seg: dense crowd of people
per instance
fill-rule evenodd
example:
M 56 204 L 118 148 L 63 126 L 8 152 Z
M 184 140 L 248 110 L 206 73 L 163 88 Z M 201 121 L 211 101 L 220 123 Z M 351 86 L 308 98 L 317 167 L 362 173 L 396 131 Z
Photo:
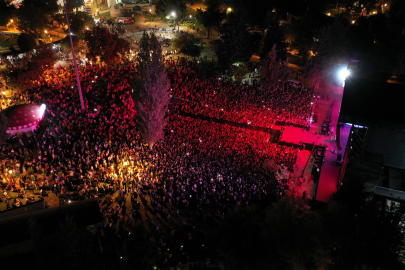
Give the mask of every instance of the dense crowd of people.
M 246 123 L 256 126 L 270 128 L 277 124 L 289 124 L 301 127 L 306 127 L 310 125 L 311 114 L 314 101 L 314 95 L 312 89 L 294 87 L 288 84 L 270 89 L 260 86 L 250 86 L 247 84 L 239 84 L 225 83 L 221 80 L 217 78 L 200 78 L 197 73 L 189 69 L 172 72 L 172 95 L 183 100 L 194 101 L 192 102 L 183 101 L 181 105 L 183 110 L 186 112 L 222 119 L 239 123 Z
M 194 106 L 189 102 L 178 102 L 170 112 L 164 140 L 159 141 L 152 150 L 143 142 L 136 124 L 136 113 L 132 96 L 134 90 L 130 82 L 137 76 L 135 63 L 115 66 L 87 65 L 80 67 L 80 71 L 86 111 L 81 111 L 73 67 L 60 67 L 44 74 L 33 83 L 33 87 L 21 96 L 26 102 L 43 103 L 47 105 L 46 116 L 34 133 L 10 138 L 10 149 L 3 148 L 3 157 L 8 160 L 10 168 L 3 167 L 3 175 L 9 168 L 21 171 L 21 177 L 13 180 L 9 175 L 4 191 L 35 188 L 40 189 L 50 189 L 64 201 L 76 195 L 82 198 L 99 197 L 105 224 L 105 230 L 120 236 L 131 232 L 133 226 L 142 220 L 146 222 L 159 247 L 161 264 L 166 266 L 204 259 L 201 250 L 206 232 L 222 220 L 229 209 L 254 203 L 269 197 L 276 198 L 284 196 L 289 190 L 288 179 L 276 180 L 273 173 L 262 166 L 264 159 L 272 160 L 281 171 L 284 167 L 293 172 L 299 150 L 273 143 L 269 133 L 200 119 L 198 114 L 241 122 L 251 121 L 252 125 L 269 127 L 282 120 L 291 123 L 305 124 L 311 107 L 312 94 L 307 89 L 275 89 L 267 91 L 263 89 L 224 83 L 218 80 L 198 77 L 192 70 L 170 72 L 172 95 L 200 102 L 200 106 Z M 181 110 L 196 115 L 196 117 L 182 116 Z M 112 198 L 113 194 L 119 198 L 118 202 Z M 188 237 L 182 238 L 184 232 L 188 233 Z M 132 206 L 127 210 L 128 200 Z

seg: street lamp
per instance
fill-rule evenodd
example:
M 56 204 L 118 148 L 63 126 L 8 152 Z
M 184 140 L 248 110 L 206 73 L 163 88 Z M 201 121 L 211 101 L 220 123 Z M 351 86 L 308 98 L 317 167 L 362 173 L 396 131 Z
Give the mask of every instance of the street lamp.
M 172 12 L 171 15 L 174 19 L 176 16 L 175 12 Z
M 13 24 L 14 32 L 16 32 L 15 24 L 14 23 L 13 18 L 12 20 L 11 18 L 10 23 Z

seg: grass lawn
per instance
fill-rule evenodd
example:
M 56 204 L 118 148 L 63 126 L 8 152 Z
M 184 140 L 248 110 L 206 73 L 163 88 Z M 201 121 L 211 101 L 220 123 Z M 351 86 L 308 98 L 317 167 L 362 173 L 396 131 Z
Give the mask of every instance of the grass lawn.
M 17 37 L 12 38 L 11 36 L 7 35 L 3 36 L 0 36 L 0 45 L 2 49 L 7 48 L 8 50 L 8 47 L 12 46 L 17 44 Z M 6 41 L 6 38 L 10 40 Z
M 97 8 L 97 4 L 96 6 L 94 3 L 93 8 L 94 13 L 96 10 L 97 9 L 100 11 L 109 10 L 108 6 L 106 5 L 101 5 L 99 4 Z
M 110 14 L 110 12 L 105 12 L 107 13 L 101 13 L 99 17 L 103 17 L 107 19 L 112 19 L 113 18 Z

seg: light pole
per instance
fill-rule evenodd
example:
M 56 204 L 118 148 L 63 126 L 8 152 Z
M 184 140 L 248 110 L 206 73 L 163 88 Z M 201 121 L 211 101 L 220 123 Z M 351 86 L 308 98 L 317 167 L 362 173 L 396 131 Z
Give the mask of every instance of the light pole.
M 14 32 L 16 32 L 15 24 L 14 23 L 13 19 L 12 19 L 9 21 L 13 24 Z
M 176 26 L 176 19 L 175 21 L 176 15 L 177 14 L 173 11 L 171 14 L 171 15 L 174 19 L 175 23 Z M 178 31 L 179 29 L 179 24 L 178 26 Z M 175 30 L 175 27 L 174 28 Z
M 65 13 L 67 21 L 68 26 L 68 30 L 71 46 L 73 59 L 75 68 L 77 81 L 80 101 L 81 107 L 81 109 L 84 113 L 85 109 L 83 99 L 82 91 L 80 82 L 80 78 L 78 73 L 78 69 L 75 55 L 71 32 L 69 18 L 68 20 L 68 15 L 66 5 L 66 0 L 64 0 L 64 5 Z

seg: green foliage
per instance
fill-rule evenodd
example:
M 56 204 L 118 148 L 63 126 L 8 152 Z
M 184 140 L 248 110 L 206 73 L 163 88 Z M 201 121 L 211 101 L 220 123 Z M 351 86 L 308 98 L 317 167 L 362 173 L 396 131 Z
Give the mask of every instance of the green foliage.
M 260 58 L 265 58 L 269 53 L 272 49 L 274 45 L 276 45 L 277 51 L 277 60 L 280 60 L 285 61 L 287 57 L 287 45 L 285 42 L 285 37 L 283 27 L 281 26 L 279 21 L 274 17 L 273 17 L 269 24 L 266 31 L 266 35 L 264 37 L 262 50 L 261 48 Z
M 87 54 L 88 58 L 93 61 L 97 61 L 97 56 L 99 56 L 101 61 L 107 64 L 112 64 L 119 60 L 120 56 L 124 54 L 129 48 L 129 42 L 123 39 L 119 38 L 118 34 L 110 32 L 107 28 L 99 26 L 95 26 L 89 31 L 85 31 L 85 40 L 87 44 L 89 51 Z
M 314 37 L 318 36 L 318 32 L 322 27 L 330 25 L 333 19 L 324 14 L 316 12 L 307 12 L 293 25 L 293 29 L 295 36 L 294 44 L 299 51 L 300 55 L 304 57 L 304 61 L 308 60 L 310 50 L 313 50 L 314 44 Z
M 85 4 L 84 0 L 66 0 L 66 7 L 68 11 L 68 13 L 74 12 L 73 11 L 74 9 L 76 14 L 78 8 L 79 8 Z M 69 16 L 70 18 L 70 15 Z
M 6 2 L 4 0 L 0 0 L 0 25 L 6 25 L 10 20 L 14 18 L 16 14 L 16 10 L 13 4 L 8 6 Z
M 273 204 L 265 209 L 255 206 L 240 208 L 228 215 L 218 228 L 211 236 L 211 244 L 215 246 L 216 250 L 225 269 L 245 270 L 254 269 L 320 269 L 324 266 L 327 255 L 323 250 L 322 237 L 322 229 L 319 217 L 314 213 L 308 210 L 304 202 L 294 197 L 288 197 Z
M 175 12 L 176 16 L 176 20 L 182 19 L 186 12 L 186 5 L 184 1 L 182 0 L 158 0 L 156 4 L 156 13 L 162 17 L 165 17 L 173 12 Z
M 6 131 L 8 126 L 8 120 L 6 116 L 2 113 L 0 113 L 0 144 L 2 144 L 8 137 L 8 135 Z
M 75 34 L 74 35 L 79 37 L 80 38 L 84 38 L 84 34 L 86 30 L 87 27 L 92 28 L 94 25 L 94 21 L 92 17 L 90 16 L 85 12 L 78 12 L 74 13 L 68 14 L 69 19 L 71 26 L 70 24 L 71 32 Z
M 277 60 L 277 54 L 276 45 L 273 45 L 272 49 L 264 60 L 262 65 L 261 76 L 262 76 L 261 81 L 263 86 L 268 89 L 277 86 L 281 83 L 282 84 L 286 83 L 290 78 L 292 73 L 290 68 L 288 65 L 288 59 L 284 62 Z
M 249 25 L 253 26 L 254 27 L 264 28 L 265 27 L 268 10 L 269 11 L 274 9 L 274 1 L 251 0 L 240 0 L 241 4 L 241 8 L 246 12 L 246 19 Z
M 220 27 L 221 42 L 218 49 L 218 61 L 222 66 L 227 67 L 236 62 L 245 62 L 249 60 L 252 54 L 253 49 L 250 43 L 251 39 L 251 35 L 246 27 L 245 15 L 240 15 L 238 16 L 232 12 L 229 17 L 229 20 Z
M 22 33 L 18 36 L 17 43 L 20 49 L 24 52 L 28 52 L 33 50 L 37 45 L 37 43 L 34 36 L 30 34 Z
M 164 129 L 167 124 L 166 114 L 170 100 L 169 92 L 170 84 L 167 77 L 167 74 L 162 57 L 161 47 L 155 35 L 151 34 L 149 37 L 145 32 L 141 40 L 139 59 L 139 65 L 142 76 L 142 87 L 139 92 L 139 100 L 136 105 L 136 107 L 138 114 L 138 124 L 144 141 L 148 143 L 151 149 L 153 148 L 154 144 L 164 137 Z
M 32 58 L 32 64 L 31 68 L 37 70 L 42 73 L 47 69 L 52 69 L 57 59 L 56 52 L 52 44 L 45 44 L 40 46 L 36 47 L 36 52 Z
M 125 261 L 125 265 L 130 269 L 131 267 L 135 266 L 139 269 L 152 269 L 157 263 L 158 254 L 156 245 L 153 241 L 151 235 L 142 224 L 137 224 L 132 230 L 132 234 L 126 237 L 125 246 L 127 257 Z
M 32 219 L 29 221 L 31 238 L 35 255 L 37 266 L 43 269 L 55 269 L 55 268 L 63 270 L 84 269 L 103 269 L 102 263 L 102 259 L 99 248 L 89 232 L 85 229 L 78 229 L 72 217 L 67 216 L 64 220 L 60 220 L 58 228 L 52 237 L 44 237 L 41 226 L 37 221 Z
M 17 25 L 18 30 L 27 33 L 35 34 L 37 35 L 43 31 L 48 28 L 48 22 L 52 21 L 52 17 L 58 10 L 58 5 L 56 0 L 25 0 L 17 11 L 18 20 Z
M 222 0 L 207 0 L 205 4 L 207 5 L 207 9 L 204 11 L 200 9 L 197 9 L 196 17 L 199 22 L 207 28 L 208 32 L 207 36 L 208 36 L 209 39 L 211 36 L 211 28 L 218 28 L 221 24 L 222 20 L 225 18 L 225 14 L 221 9 Z
M 200 40 L 192 33 L 187 32 L 183 32 L 179 34 L 172 40 L 171 44 L 173 48 L 186 55 L 188 55 L 192 57 L 196 57 L 200 56 L 202 49 L 200 45 Z

